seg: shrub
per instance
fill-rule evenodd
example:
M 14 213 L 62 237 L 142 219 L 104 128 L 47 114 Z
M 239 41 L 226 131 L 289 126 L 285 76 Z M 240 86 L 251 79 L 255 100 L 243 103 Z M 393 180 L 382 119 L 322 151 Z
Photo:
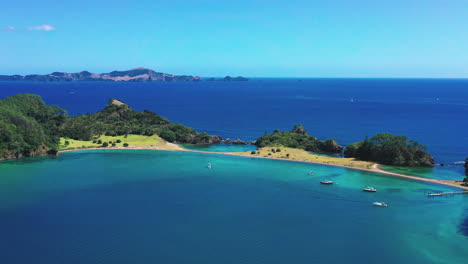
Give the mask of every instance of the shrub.
M 286 157 L 289 158 L 290 154 L 288 154 L 290 153 L 286 154 Z
M 271 149 L 272 152 L 275 153 L 275 149 Z
M 99 139 L 97 142 L 97 144 L 102 144 L 102 140 Z
M 271 153 L 268 153 L 268 155 L 271 155 Z
M 96 144 L 97 142 L 97 140 L 93 140 L 92 143 Z
M 122 140 L 118 139 L 117 138 L 116 143 L 121 143 L 121 141 Z
M 130 145 L 128 143 L 124 143 L 123 146 L 124 147 L 128 147 Z
M 71 143 L 69 141 L 65 141 L 65 146 L 67 146 Z
M 126 134 L 125 133 L 124 138 L 127 138 L 129 136 Z
M 256 151 L 251 151 L 252 156 L 253 155 L 256 154 Z
M 278 148 L 277 150 L 276 148 L 276 152 L 281 152 L 281 149 Z
M 102 147 L 108 147 L 109 144 L 106 142 L 105 141 L 102 145 Z

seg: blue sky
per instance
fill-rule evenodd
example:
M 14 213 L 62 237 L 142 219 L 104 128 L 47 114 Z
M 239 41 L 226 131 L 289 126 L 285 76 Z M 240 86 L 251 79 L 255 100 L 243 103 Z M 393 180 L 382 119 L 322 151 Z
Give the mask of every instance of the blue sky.
M 220 1 L 182 1 L 176 0 L 166 1 L 150 0 L 138 1 L 102 0 L 98 1 L 17 0 L 2 2 L 0 10 L 0 74 L 11 74 L 48 73 L 54 71 L 75 72 L 85 70 L 101 73 L 117 69 L 123 70 L 142 66 L 169 73 L 208 76 L 236 75 L 272 77 L 468 77 L 468 1 L 421 0 L 365 1 L 354 0 L 302 1 Z

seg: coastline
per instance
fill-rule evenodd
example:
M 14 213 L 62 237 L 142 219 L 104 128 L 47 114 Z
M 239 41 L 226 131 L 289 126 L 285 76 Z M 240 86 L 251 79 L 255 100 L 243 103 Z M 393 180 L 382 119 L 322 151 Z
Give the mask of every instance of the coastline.
M 210 154 L 231 156 L 246 157 L 262 159 L 279 160 L 287 161 L 292 162 L 299 162 L 304 163 L 324 165 L 344 168 L 363 171 L 370 172 L 392 176 L 418 181 L 437 184 L 453 187 L 468 191 L 468 186 L 462 186 L 455 183 L 455 181 L 432 179 L 392 172 L 384 170 L 380 168 L 381 164 L 375 164 L 369 169 L 357 167 L 347 166 L 316 161 L 309 161 L 294 160 L 283 158 L 270 157 L 256 156 L 251 156 L 243 152 L 219 152 L 203 151 L 186 149 L 181 147 L 176 144 L 170 143 L 166 143 L 171 146 L 168 148 L 153 147 L 149 148 L 141 147 L 122 147 L 100 148 L 83 148 L 62 150 L 58 151 L 57 156 L 61 153 L 91 150 L 145 150 L 168 151 L 176 151 L 197 153 Z

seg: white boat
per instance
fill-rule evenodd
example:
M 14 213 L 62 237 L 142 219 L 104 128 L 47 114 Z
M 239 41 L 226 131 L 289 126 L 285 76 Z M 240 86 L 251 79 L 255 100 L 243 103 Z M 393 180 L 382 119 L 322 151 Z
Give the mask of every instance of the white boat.
M 372 187 L 367 187 L 363 189 L 363 191 L 368 192 L 377 192 L 377 189 L 376 189 Z
M 330 185 L 333 184 L 333 181 L 320 181 L 320 184 Z
M 373 205 L 376 206 L 383 207 L 387 207 L 388 205 L 386 203 L 382 202 L 374 202 Z
M 212 168 L 212 164 L 209 162 L 207 166 L 207 168 L 211 169 Z

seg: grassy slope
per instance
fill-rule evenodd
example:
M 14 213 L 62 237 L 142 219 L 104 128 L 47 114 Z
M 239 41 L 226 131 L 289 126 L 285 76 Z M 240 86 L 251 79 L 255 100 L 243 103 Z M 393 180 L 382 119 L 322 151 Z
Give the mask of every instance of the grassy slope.
M 137 148 L 160 149 L 180 149 L 175 145 L 169 144 L 163 139 L 156 135 L 151 136 L 133 135 L 128 135 L 126 139 L 124 136 L 114 136 L 116 137 L 102 135 L 96 140 L 102 140 L 102 142 L 110 142 L 108 141 L 116 142 L 119 138 L 121 141 L 121 143 L 116 143 L 116 147 L 123 147 L 124 142 L 129 144 L 128 148 Z M 102 147 L 102 144 L 97 144 L 90 141 L 84 141 L 71 139 L 61 138 L 59 150 L 75 149 L 86 148 L 95 148 Z M 69 145 L 65 147 L 65 141 L 69 141 Z M 112 148 L 110 143 L 108 148 Z
M 251 152 L 242 152 L 236 153 L 243 156 L 259 157 L 274 158 L 280 158 L 290 160 L 319 163 L 334 165 L 349 167 L 354 167 L 367 169 L 371 169 L 375 163 L 355 160 L 354 158 L 341 158 L 331 157 L 320 155 L 311 154 L 301 149 L 288 148 L 284 147 L 274 147 L 275 151 L 279 148 L 282 151 L 273 153 L 271 149 L 273 147 L 266 147 L 258 150 L 256 154 L 251 154 Z M 289 154 L 289 157 L 286 155 Z

